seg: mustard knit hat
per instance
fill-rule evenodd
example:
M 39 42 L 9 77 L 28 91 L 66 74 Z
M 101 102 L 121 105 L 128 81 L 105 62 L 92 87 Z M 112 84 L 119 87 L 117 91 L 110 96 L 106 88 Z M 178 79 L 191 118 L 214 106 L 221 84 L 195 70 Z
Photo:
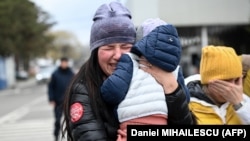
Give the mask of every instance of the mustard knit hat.
M 202 48 L 202 52 L 200 66 L 201 82 L 202 84 L 206 84 L 211 80 L 219 79 L 222 80 L 230 79 L 240 77 L 242 76 L 242 66 L 240 58 L 237 55 L 234 49 L 230 47 L 220 46 L 207 46 Z

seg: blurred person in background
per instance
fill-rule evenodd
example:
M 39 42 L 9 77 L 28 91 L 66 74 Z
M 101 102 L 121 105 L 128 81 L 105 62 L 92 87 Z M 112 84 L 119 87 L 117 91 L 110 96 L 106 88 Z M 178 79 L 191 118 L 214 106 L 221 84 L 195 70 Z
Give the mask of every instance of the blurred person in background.
M 191 96 L 189 105 L 190 109 L 194 114 L 196 116 L 198 124 L 228 125 L 231 124 L 237 125 L 244 124 L 250 124 L 250 98 L 243 93 L 242 70 L 242 66 L 241 61 L 237 55 L 234 49 L 230 47 L 220 46 L 207 46 L 202 48 L 201 60 L 200 65 L 200 75 L 194 75 L 190 77 L 186 78 L 185 82 L 190 92 L 190 96 Z
M 61 118 L 63 113 L 63 109 L 62 104 L 64 100 L 64 97 L 66 90 L 70 83 L 74 75 L 74 73 L 70 67 L 69 65 L 69 61 L 67 57 L 62 57 L 60 60 L 60 64 L 58 68 L 52 73 L 50 81 L 48 84 L 48 98 L 51 105 L 53 106 L 54 110 L 54 116 L 55 120 L 54 125 L 54 133 L 55 141 L 58 141 L 61 127 Z
M 243 71 L 243 91 L 246 95 L 250 96 L 250 55 L 248 54 L 241 54 L 243 55 L 239 55 L 239 57 L 242 63 Z

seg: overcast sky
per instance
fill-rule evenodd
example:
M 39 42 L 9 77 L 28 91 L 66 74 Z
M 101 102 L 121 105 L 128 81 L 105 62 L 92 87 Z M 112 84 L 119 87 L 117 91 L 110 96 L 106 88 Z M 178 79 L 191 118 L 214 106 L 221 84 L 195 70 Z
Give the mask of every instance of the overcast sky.
M 91 25 L 92 23 L 92 18 L 95 12 L 95 11 L 101 4 L 106 3 L 113 1 L 117 1 L 115 0 L 30 0 L 36 3 L 35 4 L 51 15 L 51 20 L 56 22 L 57 24 L 51 29 L 54 30 L 63 30 L 68 31 L 74 34 L 75 34 L 79 41 L 83 44 L 88 44 Z M 123 2 L 125 1 L 121 0 L 119 1 Z

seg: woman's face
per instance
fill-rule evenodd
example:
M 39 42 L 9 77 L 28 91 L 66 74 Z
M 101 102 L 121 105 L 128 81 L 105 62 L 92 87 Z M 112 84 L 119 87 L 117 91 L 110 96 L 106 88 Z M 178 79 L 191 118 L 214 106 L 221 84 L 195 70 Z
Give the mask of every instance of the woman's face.
M 120 58 L 123 53 L 126 53 L 130 51 L 132 47 L 132 44 L 128 43 L 113 43 L 103 46 L 99 47 L 98 52 L 98 62 L 100 66 L 104 73 L 108 76 L 112 74 L 115 69 L 118 62 Z

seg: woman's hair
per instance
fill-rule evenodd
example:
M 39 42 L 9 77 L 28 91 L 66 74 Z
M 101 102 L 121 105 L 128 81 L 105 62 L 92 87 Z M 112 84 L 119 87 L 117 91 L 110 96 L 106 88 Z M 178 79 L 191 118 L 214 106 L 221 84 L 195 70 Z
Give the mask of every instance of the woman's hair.
M 64 129 L 62 129 L 62 137 L 65 137 L 65 133 L 67 132 L 67 137 L 69 141 L 73 140 L 73 136 L 72 136 L 69 123 L 70 123 L 70 109 L 72 93 L 74 86 L 78 86 L 77 84 L 81 83 L 85 86 L 87 91 L 89 95 L 91 106 L 93 110 L 94 114 L 97 118 L 106 122 L 109 124 L 116 126 L 119 124 L 115 122 L 115 117 L 113 112 L 111 108 L 110 110 L 108 107 L 102 99 L 100 93 L 100 88 L 103 82 L 105 77 L 106 77 L 100 66 L 98 62 L 98 48 L 91 52 L 91 56 L 90 57 L 82 66 L 79 71 L 73 79 L 65 95 L 64 104 L 63 106 L 64 110 L 64 115 L 63 125 L 65 125 Z

